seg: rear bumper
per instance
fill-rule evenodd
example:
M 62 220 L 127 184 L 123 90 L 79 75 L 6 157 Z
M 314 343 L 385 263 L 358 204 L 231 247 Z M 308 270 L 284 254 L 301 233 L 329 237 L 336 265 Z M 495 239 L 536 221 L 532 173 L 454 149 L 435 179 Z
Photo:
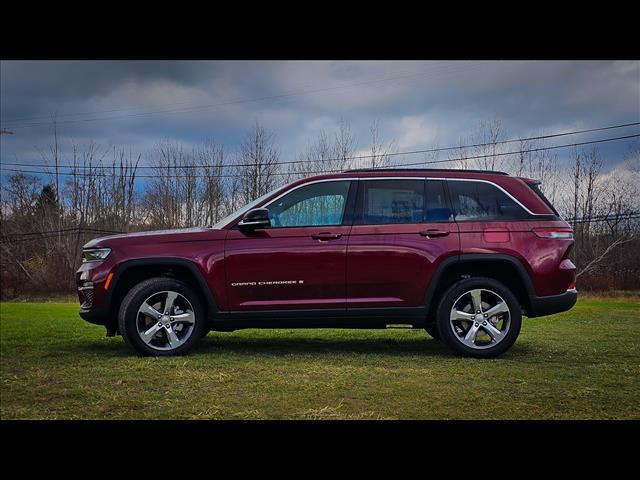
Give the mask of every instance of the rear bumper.
M 562 294 L 542 297 L 534 296 L 529 296 L 529 306 L 526 310 L 526 316 L 530 318 L 544 316 L 566 311 L 572 308 L 575 304 L 577 300 L 577 289 L 570 289 Z

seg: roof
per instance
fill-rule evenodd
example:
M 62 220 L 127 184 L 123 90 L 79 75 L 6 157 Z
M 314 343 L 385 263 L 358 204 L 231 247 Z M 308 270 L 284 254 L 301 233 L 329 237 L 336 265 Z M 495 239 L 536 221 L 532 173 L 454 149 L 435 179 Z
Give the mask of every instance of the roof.
M 459 169 L 440 169 L 418 168 L 414 169 L 408 168 L 363 168 L 359 169 L 354 169 L 344 170 L 343 173 L 354 173 L 377 172 L 443 172 L 466 173 L 495 174 L 508 176 L 509 174 L 501 171 L 485 170 Z

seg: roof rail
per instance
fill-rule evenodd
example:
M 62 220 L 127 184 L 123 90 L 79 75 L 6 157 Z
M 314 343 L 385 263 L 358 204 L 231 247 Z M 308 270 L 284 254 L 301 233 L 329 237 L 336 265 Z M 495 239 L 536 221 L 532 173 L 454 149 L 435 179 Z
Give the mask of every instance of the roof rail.
M 424 172 L 449 172 L 472 173 L 497 174 L 502 175 L 509 175 L 508 173 L 500 171 L 486 170 L 458 169 L 440 169 L 418 168 L 363 168 L 359 169 L 351 169 L 342 171 L 345 173 L 353 173 L 376 172 L 391 172 L 396 171 L 417 172 L 415 171 Z

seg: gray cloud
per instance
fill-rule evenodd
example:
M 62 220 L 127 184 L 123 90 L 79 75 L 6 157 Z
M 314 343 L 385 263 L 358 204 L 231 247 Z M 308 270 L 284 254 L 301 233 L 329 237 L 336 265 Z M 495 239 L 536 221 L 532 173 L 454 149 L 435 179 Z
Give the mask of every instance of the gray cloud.
M 640 120 L 640 62 L 528 61 L 509 62 L 339 61 L 210 61 L 123 61 L 26 62 L 2 61 L 0 72 L 0 123 L 16 133 L 2 136 L 1 161 L 40 162 L 37 148 L 45 149 L 51 140 L 51 126 L 20 127 L 23 123 L 48 121 L 55 112 L 59 116 L 59 134 L 63 143 L 93 141 L 126 146 L 139 153 L 166 137 L 189 145 L 212 137 L 233 149 L 256 119 L 274 132 L 283 157 L 291 160 L 322 127 L 331 132 L 342 117 L 349 122 L 361 149 L 367 146 L 370 124 L 377 118 L 383 138 L 394 141 L 399 150 L 454 145 L 483 119 L 498 117 L 511 137 Z M 192 107 L 291 94 L 295 95 L 179 112 L 139 116 L 125 116 L 151 111 Z M 628 144 L 601 146 L 609 169 L 620 162 Z M 85 112 L 98 112 L 92 115 L 66 116 Z M 118 117 L 109 120 L 85 121 L 105 117 Z M 68 120 L 86 120 L 78 123 L 63 123 Z

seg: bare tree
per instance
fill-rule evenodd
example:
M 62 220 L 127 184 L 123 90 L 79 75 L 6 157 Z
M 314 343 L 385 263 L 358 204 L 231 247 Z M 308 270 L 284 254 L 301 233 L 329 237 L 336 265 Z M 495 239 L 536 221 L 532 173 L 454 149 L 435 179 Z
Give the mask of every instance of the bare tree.
M 337 130 L 333 136 L 333 144 L 324 130 L 320 130 L 316 138 L 309 142 L 305 150 L 297 155 L 298 161 L 287 166 L 287 180 L 290 181 L 314 174 L 335 172 L 339 172 L 355 166 L 354 156 L 356 149 L 356 144 L 349 125 L 344 119 L 340 119 Z
M 174 191 L 170 179 L 174 174 L 170 157 L 169 151 L 174 149 L 171 144 L 164 146 L 158 144 L 153 147 L 151 152 L 147 154 L 148 164 L 153 165 L 158 176 L 148 181 L 148 186 L 144 194 L 142 201 L 142 207 L 144 211 L 144 223 L 149 225 L 152 228 L 165 228 L 170 225 L 175 221 L 174 196 Z
M 324 130 L 320 130 L 317 137 L 307 145 L 306 149 L 298 155 L 298 162 L 290 164 L 288 164 L 288 173 L 287 180 L 291 181 L 308 176 L 312 174 L 331 170 L 331 165 L 335 160 L 333 156 L 335 153 Z
M 559 188 L 559 175 L 560 169 L 557 154 L 553 153 L 549 150 L 543 150 L 547 144 L 542 140 L 520 140 L 519 145 L 519 153 L 515 155 L 513 165 L 507 170 L 518 176 L 532 178 L 540 181 L 542 190 L 551 203 L 555 203 L 555 198 Z
M 594 269 L 609 256 L 610 253 L 619 246 L 625 243 L 630 242 L 634 239 L 630 237 L 631 238 L 618 238 L 607 244 L 605 249 L 597 254 L 597 256 L 593 257 L 588 263 L 578 270 L 576 274 L 576 278 L 578 278 L 582 275 L 586 274 Z
M 195 148 L 194 155 L 197 164 L 201 167 L 200 172 L 202 183 L 202 192 L 200 202 L 202 205 L 199 220 L 200 224 L 207 225 L 212 225 L 229 213 L 225 205 L 225 198 L 226 194 L 223 173 L 225 165 L 225 156 L 224 147 L 212 140 L 208 140 L 203 146 Z
M 479 146 L 471 148 L 472 156 L 481 158 L 470 159 L 469 161 L 473 168 L 485 170 L 489 170 L 504 169 L 508 168 L 508 159 L 504 156 L 497 155 L 501 152 L 501 143 L 505 138 L 506 132 L 499 119 L 482 120 L 477 129 L 471 136 L 471 143 Z
M 370 128 L 371 136 L 369 164 L 371 168 L 378 168 L 388 166 L 391 162 L 389 154 L 392 152 L 393 146 L 393 142 L 384 143 L 379 132 L 379 124 L 377 120 L 373 122 Z
M 502 146 L 501 142 L 504 140 L 506 133 L 501 121 L 497 119 L 482 120 L 469 136 L 460 138 L 458 148 L 450 151 L 449 156 L 450 160 L 455 161 L 457 168 L 466 169 L 493 170 L 499 169 L 505 170 L 510 167 L 508 159 L 500 154 L 502 150 Z
M 1 187 L 0 204 L 0 255 L 3 296 L 15 296 L 26 292 L 59 293 L 74 291 L 74 277 L 83 244 L 91 238 L 113 231 L 126 231 L 213 224 L 236 208 L 277 186 L 284 180 L 273 135 L 256 123 L 243 141 L 231 165 L 225 147 L 211 140 L 188 149 L 176 141 L 161 141 L 143 156 L 154 178 L 141 180 L 137 173 L 142 156 L 124 148 L 103 148 L 92 142 L 64 149 L 55 127 L 52 145 L 41 154 L 48 173 L 40 177 L 19 173 L 7 175 Z M 519 145 L 522 152 L 507 158 L 501 145 L 504 130 L 498 121 L 483 122 L 468 140 L 460 139 L 460 148 L 448 152 L 448 159 L 481 155 L 482 160 L 457 162 L 461 168 L 501 168 L 515 174 L 540 180 L 545 193 L 574 227 L 575 241 L 572 257 L 577 266 L 582 288 L 638 288 L 640 279 L 640 221 L 640 149 L 637 144 L 628 153 L 624 164 L 606 172 L 598 149 L 573 149 L 569 164 L 561 164 L 556 155 L 542 149 L 545 141 L 522 140 Z M 353 159 L 357 146 L 348 123 L 342 119 L 334 132 L 321 131 L 298 156 L 299 162 L 287 166 L 289 180 L 324 171 L 337 171 L 358 166 L 381 166 L 391 164 L 389 157 L 393 144 L 382 141 L 376 121 L 371 127 L 371 155 L 359 162 Z M 321 204 L 318 208 L 301 213 L 315 216 L 327 214 Z M 435 152 L 424 157 L 425 162 L 439 159 Z M 464 147 L 469 143 L 487 143 L 481 147 Z
M 465 145 L 465 140 L 461 137 L 458 142 L 459 144 L 458 148 L 449 151 L 448 157 L 450 162 L 455 162 L 454 164 L 455 168 L 462 169 L 470 169 L 467 159 L 470 155 L 468 148 Z
M 341 171 L 350 168 L 353 164 L 353 157 L 356 150 L 356 141 L 351 131 L 349 123 L 342 119 L 340 119 L 338 130 L 335 135 L 331 162 L 327 162 L 326 170 L 333 171 Z
M 279 153 L 274 144 L 274 134 L 267 131 L 256 122 L 246 135 L 239 149 L 235 172 L 239 176 L 240 186 L 240 193 L 243 201 L 247 203 L 275 188 L 281 179 L 278 178 L 279 171 Z

